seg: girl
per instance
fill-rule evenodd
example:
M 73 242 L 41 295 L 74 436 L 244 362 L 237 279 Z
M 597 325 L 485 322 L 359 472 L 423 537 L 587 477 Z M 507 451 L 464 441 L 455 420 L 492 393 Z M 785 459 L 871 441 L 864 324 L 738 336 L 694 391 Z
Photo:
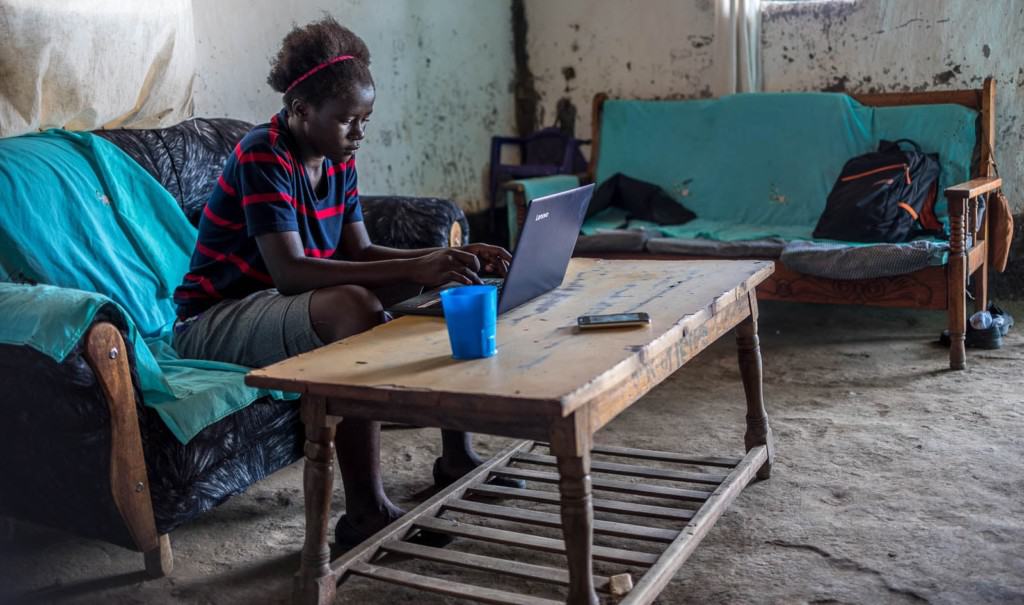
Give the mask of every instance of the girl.
M 328 17 L 288 33 L 274 61 L 267 83 L 283 94 L 284 108 L 267 122 L 247 133 L 229 158 L 200 220 L 198 238 L 188 272 L 174 294 L 179 318 L 175 325 L 174 346 L 181 357 L 225 361 L 258 368 L 369 329 L 385 320 L 382 304 L 373 289 L 398 284 L 435 285 L 446 282 L 477 283 L 480 269 L 503 274 L 512 256 L 500 247 L 476 243 L 460 248 L 401 250 L 371 244 L 363 222 L 357 187 L 355 155 L 362 144 L 375 99 L 369 52 L 361 38 Z M 379 466 L 379 423 L 347 418 L 337 426 L 336 445 L 348 509 L 336 524 L 335 541 L 342 547 L 354 545 L 404 513 L 384 495 Z M 434 465 L 435 482 L 444 486 L 481 463 L 464 432 L 442 431 L 443 454 Z

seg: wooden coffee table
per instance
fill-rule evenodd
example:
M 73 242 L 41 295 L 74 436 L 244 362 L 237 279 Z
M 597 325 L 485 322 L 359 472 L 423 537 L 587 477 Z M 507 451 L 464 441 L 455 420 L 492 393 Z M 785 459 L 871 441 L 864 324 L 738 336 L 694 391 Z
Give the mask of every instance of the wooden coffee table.
M 406 316 L 359 335 L 248 374 L 249 385 L 300 392 L 306 434 L 304 482 L 307 534 L 293 594 L 297 603 L 333 603 L 337 584 L 352 575 L 490 603 L 554 603 L 550 598 L 464 583 L 387 567 L 389 553 L 568 587 L 558 598 L 573 603 L 599 603 L 598 592 L 612 594 L 621 603 L 649 603 L 656 597 L 735 497 L 755 478 L 768 478 L 773 457 L 772 439 L 763 403 L 755 288 L 774 271 L 771 261 L 621 261 L 573 259 L 562 286 L 500 317 L 496 357 L 462 362 L 452 360 L 443 319 Z M 447 428 L 527 439 L 509 448 L 332 563 L 327 535 L 333 479 L 335 426 L 345 416 Z M 735 327 L 740 369 L 746 400 L 745 457 L 690 456 L 630 448 L 594 446 L 593 434 L 702 350 Z M 568 570 L 463 551 L 458 545 L 471 542 L 500 543 L 517 550 L 565 553 Z M 577 315 L 645 311 L 652 317 L 651 327 L 577 332 Z M 408 540 L 423 529 L 461 537 L 451 548 L 431 548 Z M 532 530 L 495 529 L 494 519 L 530 526 L 561 527 L 563 541 L 538 535 Z M 594 545 L 594 534 L 641 541 L 645 548 Z M 531 489 L 499 487 L 485 483 L 494 474 L 527 480 Z M 594 520 L 594 510 L 640 519 L 640 524 Z M 619 567 L 620 572 L 594 576 L 594 561 Z M 592 498 L 591 490 L 629 495 L 619 499 Z M 484 518 L 481 524 L 450 519 L 459 514 Z M 560 515 L 536 510 L 542 505 L 558 506 Z M 533 489 L 557 484 L 558 492 Z M 551 455 L 533 453 L 537 447 L 548 448 Z

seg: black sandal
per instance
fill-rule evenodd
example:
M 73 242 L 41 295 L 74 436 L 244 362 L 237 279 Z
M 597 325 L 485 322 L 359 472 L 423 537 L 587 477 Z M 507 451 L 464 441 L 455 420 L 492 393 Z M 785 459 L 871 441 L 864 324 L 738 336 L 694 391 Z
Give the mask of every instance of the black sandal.
M 377 532 L 366 533 L 355 526 L 348 519 L 344 513 L 338 520 L 335 526 L 334 536 L 335 540 L 335 548 L 340 552 L 347 551 L 359 545 Z M 442 548 L 453 542 L 454 538 L 447 534 L 418 529 L 415 534 L 405 541 L 421 545 Z
M 446 476 L 440 471 L 441 458 L 436 458 L 432 471 L 435 487 L 440 490 L 447 487 L 462 477 L 460 476 Z M 495 486 L 518 489 L 525 489 L 527 483 L 523 480 L 494 475 L 484 483 Z
M 965 348 L 992 350 L 1000 349 L 1003 345 L 1003 335 L 1000 328 L 994 324 L 988 328 L 982 329 L 975 329 L 968 323 L 965 334 Z M 939 338 L 940 345 L 948 347 L 951 344 L 950 333 L 948 329 L 942 332 Z

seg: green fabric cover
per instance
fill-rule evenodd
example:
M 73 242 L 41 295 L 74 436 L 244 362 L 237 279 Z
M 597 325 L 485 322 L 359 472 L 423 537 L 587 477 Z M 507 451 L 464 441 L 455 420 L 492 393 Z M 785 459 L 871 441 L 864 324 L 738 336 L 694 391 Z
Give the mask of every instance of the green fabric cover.
M 28 345 L 58 362 L 62 362 L 84 335 L 100 308 L 111 303 L 109 298 L 95 293 L 46 285 L 31 285 L 0 282 L 0 307 L 3 311 L 3 318 L 0 322 L 0 342 L 13 345 Z M 129 331 L 135 333 L 133 325 Z
M 540 177 L 511 181 L 522 185 L 527 206 L 535 199 L 579 187 L 579 178 L 573 175 L 554 175 L 552 176 Z M 517 209 L 513 199 L 513 191 L 508 191 L 506 195 L 506 202 L 510 245 L 513 249 L 518 237 L 518 222 Z
M 809 240 L 829 193 L 844 163 L 850 158 L 876 149 L 880 139 L 910 138 L 920 144 L 924 152 L 939 152 L 941 165 L 940 188 L 968 180 L 975 141 L 976 112 L 959 105 L 930 105 L 883 108 L 865 107 L 846 95 L 834 93 L 749 93 L 709 100 L 671 101 L 608 100 L 604 104 L 596 179 L 598 186 L 617 172 L 659 185 L 697 215 L 697 219 L 684 225 L 660 227 L 666 237 L 736 240 L 775 237 Z M 592 217 L 584 227 L 584 234 L 608 226 L 612 216 Z M 945 214 L 945 202 L 940 198 L 939 215 Z
M 197 360 L 179 360 L 170 346 L 170 329 L 175 317 L 172 293 L 186 271 L 197 234 L 170 195 L 154 179 L 116 146 L 90 134 L 54 130 L 0 140 L 0 281 L 47 284 L 33 287 L 6 282 L 0 290 L 0 342 L 30 346 L 61 362 L 85 332 L 99 308 L 111 301 L 126 315 L 136 354 L 137 370 L 145 403 L 156 410 L 183 444 L 208 425 L 270 392 L 244 386 L 244 367 Z

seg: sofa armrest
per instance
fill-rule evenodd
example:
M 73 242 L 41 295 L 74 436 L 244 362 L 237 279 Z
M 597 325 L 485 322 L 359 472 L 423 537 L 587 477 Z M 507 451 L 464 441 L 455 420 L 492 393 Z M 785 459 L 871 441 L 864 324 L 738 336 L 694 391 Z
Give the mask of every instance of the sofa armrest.
M 950 229 L 950 253 L 947 272 L 947 307 L 949 312 L 950 354 L 950 367 L 955 370 L 964 369 L 966 365 L 964 336 L 966 331 L 966 298 L 968 279 L 975 274 L 974 295 L 976 310 L 986 309 L 988 301 L 989 235 L 992 231 L 989 224 L 992 213 L 985 211 L 981 196 L 1001 188 L 1002 180 L 998 177 L 981 177 L 947 188 L 944 192 L 948 202 Z
M 116 305 L 98 294 L 50 286 L 34 286 L 0 283 L 0 306 L 5 312 L 0 327 L 0 390 L 6 394 L 0 429 L 0 507 L 12 516 L 98 538 L 147 553 L 147 567 L 154 576 L 170 573 L 169 541 L 157 535 L 138 417 L 141 402 L 133 375 L 134 352 L 127 343 L 128 322 Z
M 950 237 L 951 250 L 955 253 L 958 248 L 964 249 L 977 247 L 986 240 L 989 232 L 989 223 L 992 213 L 986 211 L 985 203 L 978 201 L 982 196 L 1002 188 L 1002 181 L 1001 177 L 980 177 L 946 188 L 944 193 L 947 198 L 951 232 Z
M 16 283 L 0 282 L 0 308 L 4 310 L 0 325 L 0 343 L 27 346 L 47 355 L 59 363 L 76 347 L 80 345 L 87 331 L 98 317 L 106 318 L 127 330 L 127 321 L 116 304 L 107 297 L 98 293 L 43 284 L 35 285 Z
M 995 231 L 996 226 L 989 223 L 995 219 L 996 213 L 990 212 L 982 196 L 1001 189 L 1003 180 L 999 177 L 980 177 L 946 188 L 944 192 L 947 199 L 950 224 L 950 241 L 951 251 L 955 256 L 961 251 L 966 255 L 973 249 L 987 248 L 989 235 Z M 972 261 L 968 276 L 985 263 L 986 251 L 980 250 L 976 254 L 978 258 Z M 1001 220 L 1011 220 L 1008 215 L 1004 217 L 1000 214 Z
M 408 249 L 453 246 L 461 246 L 469 242 L 469 226 L 464 212 L 451 200 L 441 198 L 390 196 L 364 196 L 359 197 L 363 208 L 364 221 L 372 242 L 379 245 Z
M 121 331 L 110 322 L 98 322 L 91 327 L 86 337 L 85 358 L 96 376 L 105 397 L 109 412 L 111 438 L 110 449 L 109 482 L 115 505 L 131 535 L 135 548 L 144 554 L 146 570 L 153 577 L 164 577 L 173 571 L 173 560 L 168 536 L 157 534 L 155 518 L 136 404 L 137 400 L 130 364 L 131 355 Z
M 1002 179 L 999 177 L 979 177 L 963 183 L 957 184 L 947 188 L 945 194 L 948 200 L 958 199 L 963 200 L 972 199 L 984 194 L 1002 188 Z

